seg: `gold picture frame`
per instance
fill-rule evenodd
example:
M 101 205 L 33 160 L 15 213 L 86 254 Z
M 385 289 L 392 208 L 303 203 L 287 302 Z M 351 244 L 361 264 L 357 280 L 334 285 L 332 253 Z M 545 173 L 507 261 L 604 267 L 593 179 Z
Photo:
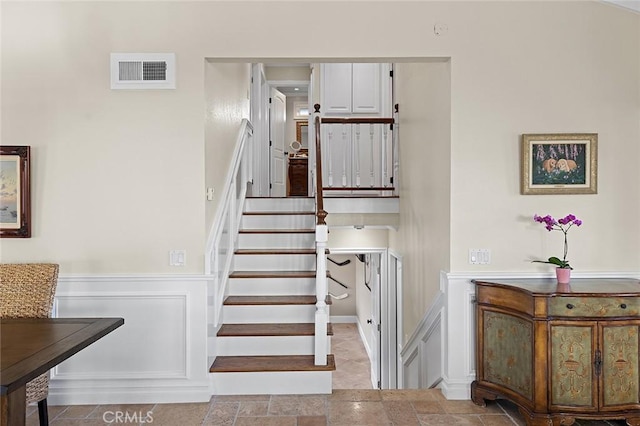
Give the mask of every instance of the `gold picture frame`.
M 30 146 L 0 146 L 0 238 L 31 238 L 31 211 L 30 188 Z
M 526 195 L 561 194 L 597 194 L 597 147 L 598 135 L 594 133 L 562 133 L 560 134 L 523 134 L 521 144 L 521 194 Z

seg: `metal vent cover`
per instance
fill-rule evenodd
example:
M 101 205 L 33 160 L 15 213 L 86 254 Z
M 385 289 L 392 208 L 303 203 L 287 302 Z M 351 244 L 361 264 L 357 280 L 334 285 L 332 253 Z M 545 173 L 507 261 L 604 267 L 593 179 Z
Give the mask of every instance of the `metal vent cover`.
M 133 54 L 111 53 L 111 89 L 175 89 L 175 54 Z

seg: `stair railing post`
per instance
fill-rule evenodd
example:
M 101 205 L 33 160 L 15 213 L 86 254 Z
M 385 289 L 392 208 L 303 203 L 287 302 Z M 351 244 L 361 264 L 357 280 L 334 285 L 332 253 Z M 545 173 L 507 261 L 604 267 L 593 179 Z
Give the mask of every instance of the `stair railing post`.
M 316 296 L 317 300 L 316 304 L 315 321 L 315 365 L 327 365 L 328 344 L 327 337 L 327 325 L 329 318 L 329 311 L 326 302 L 326 298 L 328 293 L 326 252 L 328 237 L 328 226 L 325 224 L 316 225 L 316 253 L 317 257 L 316 270 Z

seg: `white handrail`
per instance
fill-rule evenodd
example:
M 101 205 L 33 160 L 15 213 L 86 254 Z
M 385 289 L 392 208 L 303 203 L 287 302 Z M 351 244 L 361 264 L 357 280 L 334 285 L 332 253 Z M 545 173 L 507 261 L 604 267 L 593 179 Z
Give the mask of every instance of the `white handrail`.
M 247 119 L 243 119 L 240 127 L 230 165 L 225 181 L 220 204 L 217 209 L 207 241 L 205 253 L 205 274 L 213 276 L 213 283 L 214 287 L 211 292 L 214 297 L 213 306 L 214 312 L 209 321 L 216 328 L 219 322 L 229 274 L 231 270 L 235 245 L 247 190 L 247 184 L 252 181 L 252 144 L 253 126 Z

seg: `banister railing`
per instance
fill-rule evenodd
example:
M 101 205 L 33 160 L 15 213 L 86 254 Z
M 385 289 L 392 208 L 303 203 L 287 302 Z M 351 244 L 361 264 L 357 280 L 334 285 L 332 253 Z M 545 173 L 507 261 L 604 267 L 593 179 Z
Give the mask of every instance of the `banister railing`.
M 324 209 L 323 190 L 328 189 L 353 190 L 363 190 L 387 192 L 394 191 L 393 184 L 393 176 L 396 171 L 394 158 L 396 151 L 391 133 L 395 122 L 395 118 L 377 117 L 372 118 L 358 117 L 320 117 L 320 104 L 314 104 L 315 148 L 315 175 L 316 227 L 316 297 L 315 330 L 315 365 L 326 365 L 328 348 L 327 329 L 329 314 L 326 302 L 328 295 L 327 270 L 327 257 L 326 250 L 328 243 L 328 227 L 326 223 L 327 213 Z M 355 132 L 355 143 L 351 149 L 355 158 L 353 165 L 354 178 L 351 180 L 352 186 L 346 186 L 350 180 L 346 177 L 348 148 L 345 142 L 342 147 L 345 151 L 341 157 L 342 165 L 342 187 L 333 187 L 332 178 L 333 165 L 331 155 L 331 131 L 328 136 L 327 152 L 329 180 L 329 188 L 324 187 L 323 175 L 322 128 L 324 124 L 342 124 L 342 140 L 347 141 L 345 125 L 357 125 Z M 369 139 L 371 143 L 366 153 L 370 154 L 368 186 L 361 188 L 360 163 L 360 124 L 369 124 Z M 382 130 L 374 137 L 377 131 L 372 128 L 376 125 L 382 126 Z M 375 155 L 380 169 L 374 170 Z M 374 152 L 374 140 L 379 140 L 377 147 L 378 151 Z M 391 172 L 391 179 L 388 178 L 389 168 Z
M 252 181 L 253 126 L 248 120 L 243 119 L 240 127 L 220 200 L 206 244 L 205 261 L 205 274 L 211 275 L 213 279 L 208 293 L 213 295 L 212 310 L 208 323 L 214 327 L 218 326 L 230 271 L 232 266 L 233 254 L 246 196 L 248 183 Z

